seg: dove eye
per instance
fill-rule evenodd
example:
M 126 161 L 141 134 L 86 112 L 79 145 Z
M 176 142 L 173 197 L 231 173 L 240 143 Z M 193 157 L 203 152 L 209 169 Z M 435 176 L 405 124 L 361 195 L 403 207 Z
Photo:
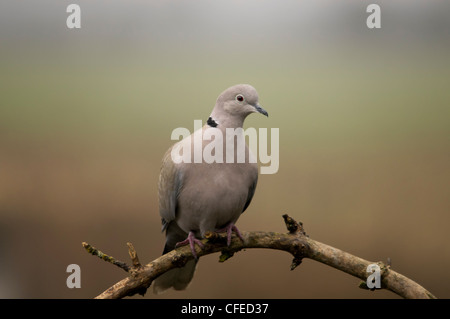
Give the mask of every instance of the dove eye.
M 244 96 L 242 94 L 238 94 L 235 99 L 240 102 L 244 101 Z

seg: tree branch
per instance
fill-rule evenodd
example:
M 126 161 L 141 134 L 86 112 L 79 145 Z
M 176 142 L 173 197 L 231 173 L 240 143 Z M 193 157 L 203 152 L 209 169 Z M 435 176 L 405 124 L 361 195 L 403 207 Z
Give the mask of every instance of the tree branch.
M 288 252 L 294 256 L 291 266 L 291 270 L 295 269 L 301 262 L 303 258 L 309 258 L 317 261 L 361 279 L 366 282 L 368 275 L 366 271 L 368 266 L 373 263 L 338 249 L 311 239 L 306 235 L 302 223 L 298 223 L 287 215 L 282 215 L 289 233 L 263 232 L 241 232 L 244 242 L 233 236 L 230 246 L 226 248 L 226 235 L 210 232 L 205 235 L 203 250 L 196 246 L 196 251 L 198 257 L 222 251 L 219 261 L 223 262 L 232 256 L 236 252 L 246 248 L 261 248 L 281 250 Z M 143 295 L 156 277 L 173 268 L 184 266 L 187 261 L 194 258 L 189 246 L 180 247 L 158 258 L 144 266 L 140 264 L 132 244 L 128 243 L 129 251 L 133 266 L 129 266 L 101 252 L 87 243 L 83 243 L 83 247 L 90 253 L 118 266 L 129 273 L 129 276 L 118 282 L 95 298 L 100 299 L 116 299 L 137 294 Z M 436 297 L 414 281 L 392 270 L 390 266 L 378 261 L 381 271 L 381 286 L 395 293 L 404 298 L 423 299 L 435 299 Z

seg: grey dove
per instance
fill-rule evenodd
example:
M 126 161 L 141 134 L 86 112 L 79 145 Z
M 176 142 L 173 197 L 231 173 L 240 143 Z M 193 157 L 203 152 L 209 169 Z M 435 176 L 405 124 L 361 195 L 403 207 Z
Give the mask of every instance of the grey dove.
M 242 129 L 245 118 L 252 113 L 260 113 L 268 117 L 267 112 L 259 105 L 257 91 L 251 85 L 241 84 L 230 87 L 220 94 L 206 124 L 201 128 L 169 148 L 164 157 L 160 173 L 158 189 L 159 201 L 159 209 L 162 220 L 162 230 L 166 232 L 166 240 L 163 255 L 181 245 L 189 244 L 195 259 L 188 261 L 184 267 L 172 269 L 155 279 L 154 284 L 154 292 L 158 294 L 170 288 L 177 290 L 184 290 L 192 280 L 198 259 L 195 249 L 195 244 L 202 248 L 203 244 L 200 240 L 207 231 L 227 232 L 227 244 L 230 244 L 232 231 L 243 241 L 241 234 L 235 225 L 239 217 L 248 207 L 253 197 L 258 179 L 258 167 L 256 159 L 246 144 Z M 215 161 L 203 161 L 199 163 L 194 161 L 195 145 L 195 138 L 203 136 L 208 129 L 210 133 L 222 134 L 224 142 L 217 147 Z M 175 147 L 185 150 L 191 150 L 190 157 L 184 157 L 184 161 L 174 160 L 172 152 Z M 203 151 L 214 139 L 201 138 L 200 146 Z M 234 129 L 235 135 L 227 134 L 228 129 Z M 243 144 L 245 148 L 237 148 Z M 243 149 L 245 153 L 238 152 Z

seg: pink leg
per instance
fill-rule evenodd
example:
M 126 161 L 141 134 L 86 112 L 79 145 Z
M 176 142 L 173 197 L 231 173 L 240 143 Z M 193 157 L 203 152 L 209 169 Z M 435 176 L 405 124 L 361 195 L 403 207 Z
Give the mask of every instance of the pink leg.
M 240 232 L 236 226 L 231 222 L 229 225 L 224 228 L 217 231 L 218 232 L 227 232 L 227 246 L 230 246 L 231 242 L 231 238 L 232 232 L 233 230 L 239 238 L 243 241 L 245 241 L 244 240 Z
M 176 243 L 175 247 L 183 246 L 184 245 L 189 244 L 191 249 L 191 251 L 196 260 L 197 259 L 198 259 L 195 249 L 195 244 L 196 244 L 202 248 L 204 247 L 203 243 L 199 239 L 195 238 L 195 236 L 193 232 L 191 232 L 193 231 L 189 232 L 187 239 L 183 241 Z

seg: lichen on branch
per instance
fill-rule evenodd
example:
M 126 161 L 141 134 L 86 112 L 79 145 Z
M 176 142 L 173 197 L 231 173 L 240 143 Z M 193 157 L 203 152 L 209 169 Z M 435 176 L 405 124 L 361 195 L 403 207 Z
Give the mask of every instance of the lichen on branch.
M 218 252 L 222 252 L 218 261 L 222 262 L 232 257 L 234 253 L 246 248 L 261 248 L 281 250 L 289 253 L 294 257 L 290 269 L 294 269 L 301 264 L 303 258 L 308 258 L 317 261 L 361 279 L 366 282 L 368 276 L 367 267 L 374 263 L 312 239 L 307 235 L 302 224 L 285 214 L 283 218 L 289 233 L 265 232 L 241 232 L 243 241 L 233 236 L 230 246 L 226 246 L 226 235 L 213 232 L 205 233 L 204 245 L 203 249 L 196 249 L 198 257 Z M 155 278 L 173 268 L 185 266 L 186 262 L 194 258 L 189 247 L 187 246 L 177 248 L 156 259 L 144 266 L 140 264 L 136 251 L 131 243 L 127 243 L 132 263 L 132 267 L 104 253 L 84 242 L 83 246 L 89 253 L 97 256 L 111 263 L 128 272 L 129 276 L 118 282 L 96 297 L 100 299 L 116 299 L 137 294 L 144 295 L 147 289 Z M 436 297 L 416 282 L 394 271 L 390 267 L 378 262 L 382 269 L 381 276 L 382 288 L 387 289 L 404 298 L 413 299 L 435 299 Z

